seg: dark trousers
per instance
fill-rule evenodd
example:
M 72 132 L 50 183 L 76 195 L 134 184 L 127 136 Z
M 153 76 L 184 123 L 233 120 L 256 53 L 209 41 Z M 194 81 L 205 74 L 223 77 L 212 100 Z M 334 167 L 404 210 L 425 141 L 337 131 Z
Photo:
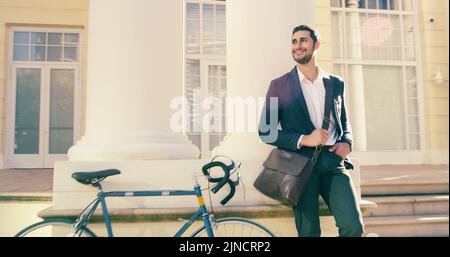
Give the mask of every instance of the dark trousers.
M 319 194 L 323 198 L 335 219 L 339 232 L 339 236 L 354 237 L 359 237 L 363 235 L 364 231 L 364 227 L 361 213 L 353 184 L 341 158 L 337 155 L 326 148 L 322 150 L 303 194 L 297 206 L 293 207 L 294 211 L 296 225 L 299 236 L 319 237 L 321 233 L 319 215 Z

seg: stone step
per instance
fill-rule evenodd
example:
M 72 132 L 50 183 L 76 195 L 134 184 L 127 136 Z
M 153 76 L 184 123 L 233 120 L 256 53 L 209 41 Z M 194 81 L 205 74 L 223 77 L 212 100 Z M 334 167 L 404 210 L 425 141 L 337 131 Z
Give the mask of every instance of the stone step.
M 373 183 L 371 182 L 361 183 L 361 193 L 363 197 L 372 196 L 402 195 L 439 194 L 449 194 L 449 185 L 448 180 L 444 182 L 406 182 L 402 183 L 394 182 L 383 182 Z
M 362 197 L 369 196 L 402 195 L 436 194 L 449 194 L 449 169 L 448 165 L 380 165 L 376 166 L 360 166 L 360 184 Z
M 373 197 L 364 197 L 365 200 L 376 203 L 378 208 L 371 209 L 364 213 L 364 216 L 368 217 L 381 216 L 401 216 L 416 215 L 439 214 L 449 214 L 449 194 L 444 195 L 419 195 L 397 196 Z
M 441 236 L 449 236 L 449 215 L 426 215 L 404 216 L 371 217 L 364 217 L 365 231 L 367 233 L 374 233 L 382 237 L 418 237 Z

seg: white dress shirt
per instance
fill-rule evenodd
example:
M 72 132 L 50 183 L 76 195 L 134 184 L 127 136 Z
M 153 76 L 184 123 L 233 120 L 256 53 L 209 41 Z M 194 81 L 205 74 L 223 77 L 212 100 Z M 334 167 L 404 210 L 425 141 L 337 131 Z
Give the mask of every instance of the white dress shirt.
M 315 128 L 322 128 L 323 119 L 324 115 L 325 101 L 325 89 L 323 81 L 324 77 L 329 79 L 329 76 L 318 66 L 318 76 L 314 82 L 309 81 L 297 66 L 297 70 L 298 72 L 301 89 L 303 93 L 308 110 L 311 121 Z M 337 138 L 337 136 L 334 124 L 334 120 L 333 116 L 330 111 L 330 118 L 331 122 L 328 129 L 330 136 L 325 144 L 326 145 L 335 145 Z M 304 135 L 301 135 L 296 146 L 300 149 L 300 142 Z

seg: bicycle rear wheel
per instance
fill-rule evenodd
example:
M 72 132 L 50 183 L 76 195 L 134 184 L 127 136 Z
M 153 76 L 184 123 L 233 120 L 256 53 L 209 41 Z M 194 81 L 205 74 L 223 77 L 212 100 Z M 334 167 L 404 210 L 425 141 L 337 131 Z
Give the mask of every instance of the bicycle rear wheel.
M 75 236 L 75 232 L 73 228 L 73 221 L 65 219 L 50 219 L 35 223 L 25 228 L 16 234 L 15 237 L 76 237 L 74 236 L 83 237 L 96 237 L 95 233 L 93 233 L 90 229 L 86 228 L 82 228 L 79 234 Z
M 212 228 L 215 237 L 274 237 L 274 234 L 269 230 L 263 226 L 257 223 L 247 219 L 241 218 L 224 218 L 216 221 Z M 192 237 L 208 237 L 207 232 L 205 226 L 204 226 L 192 234 Z

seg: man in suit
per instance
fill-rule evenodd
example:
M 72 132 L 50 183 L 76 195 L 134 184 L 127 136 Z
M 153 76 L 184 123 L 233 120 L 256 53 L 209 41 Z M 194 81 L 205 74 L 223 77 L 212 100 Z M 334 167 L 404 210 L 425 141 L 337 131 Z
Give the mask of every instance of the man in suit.
M 304 24 L 293 29 L 291 41 L 291 46 L 292 55 L 297 64 L 290 72 L 272 81 L 269 88 L 259 127 L 259 135 L 264 142 L 286 150 L 295 151 L 311 158 L 316 146 L 323 146 L 305 190 L 297 205 L 293 208 L 298 236 L 320 236 L 321 232 L 319 217 L 319 194 L 324 199 L 336 221 L 340 236 L 362 236 L 364 232 L 364 227 L 357 197 L 347 169 L 354 169 L 347 156 L 351 151 L 353 139 L 344 99 L 344 81 L 340 78 L 324 71 L 317 65 L 316 58 L 320 46 L 319 33 Z M 322 124 L 324 120 L 325 86 L 330 86 L 333 93 L 329 129 L 322 129 Z M 274 97 L 278 99 L 277 103 L 271 105 L 269 100 Z M 273 116 L 278 117 L 275 121 Z

